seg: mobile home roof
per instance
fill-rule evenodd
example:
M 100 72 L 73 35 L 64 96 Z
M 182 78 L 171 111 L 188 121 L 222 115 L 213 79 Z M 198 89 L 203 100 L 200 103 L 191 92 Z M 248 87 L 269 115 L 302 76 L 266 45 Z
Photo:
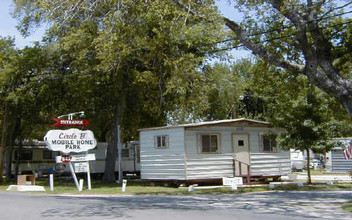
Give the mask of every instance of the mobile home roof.
M 248 125 L 253 126 L 268 127 L 272 127 L 271 123 L 260 121 L 249 119 L 241 118 L 239 119 L 231 119 L 225 120 L 211 121 L 195 123 L 187 124 L 173 125 L 169 126 L 157 127 L 148 128 L 140 129 L 140 131 L 149 130 L 155 130 L 173 128 L 177 128 L 181 127 L 188 128 L 195 127 L 208 126 L 217 125 L 221 125 L 238 124 L 245 123 Z

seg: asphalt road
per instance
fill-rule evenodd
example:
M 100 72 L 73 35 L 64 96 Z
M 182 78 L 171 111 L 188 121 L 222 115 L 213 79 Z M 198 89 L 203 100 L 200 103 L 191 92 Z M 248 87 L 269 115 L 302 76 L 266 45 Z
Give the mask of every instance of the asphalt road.
M 0 194 L 0 219 L 9 220 L 24 220 L 58 219 L 62 220 L 81 219 L 88 220 L 93 219 L 97 220 L 104 219 L 141 219 L 146 220 L 151 219 L 200 220 L 229 219 L 234 220 L 238 219 L 245 220 L 252 219 L 269 220 L 276 220 L 283 219 L 287 220 L 310 219 L 352 219 L 352 215 L 341 210 L 341 204 L 352 199 L 352 190 L 341 190 L 339 191 L 293 192 L 294 191 L 287 192 L 275 191 L 260 193 L 253 193 L 230 195 L 172 196 L 59 196 L 55 196 L 2 192 Z

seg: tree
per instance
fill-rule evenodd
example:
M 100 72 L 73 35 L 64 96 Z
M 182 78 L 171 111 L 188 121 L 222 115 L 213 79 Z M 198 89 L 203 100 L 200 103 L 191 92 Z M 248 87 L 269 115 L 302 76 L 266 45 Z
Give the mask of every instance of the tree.
M 196 67 L 201 64 L 210 51 L 214 50 L 216 38 L 222 38 L 221 26 L 216 23 L 204 25 L 168 1 L 144 1 L 122 0 L 94 1 L 87 0 L 79 1 L 41 1 L 17 0 L 16 5 L 16 14 L 21 21 L 22 32 L 26 34 L 31 27 L 45 20 L 51 24 L 48 31 L 46 43 L 60 51 L 60 58 L 64 57 L 68 62 L 61 71 L 54 71 L 59 78 L 65 77 L 82 80 L 86 83 L 68 85 L 72 98 L 79 97 L 87 102 L 92 117 L 103 119 L 106 124 L 94 124 L 102 128 L 101 136 L 109 136 L 109 143 L 106 168 L 104 179 L 110 182 L 114 181 L 114 166 L 116 158 L 116 131 L 117 125 L 122 125 L 123 139 L 130 137 L 136 137 L 136 127 L 152 126 L 166 124 L 166 113 L 177 108 L 174 103 L 183 93 L 188 91 L 196 73 Z
M 241 59 L 232 64 L 216 63 L 212 65 L 206 65 L 199 69 L 197 74 L 189 90 L 192 91 L 184 95 L 177 104 L 177 111 L 173 111 L 168 113 L 169 124 L 188 123 L 193 123 L 198 121 L 219 120 L 243 117 L 260 120 L 265 120 L 265 114 L 267 107 L 265 100 L 256 93 L 254 87 L 259 87 L 254 82 L 254 72 L 258 69 L 251 59 Z
M 233 35 L 228 41 L 234 40 L 234 47 L 245 47 L 261 58 L 262 58 L 272 65 L 284 69 L 294 75 L 299 73 L 307 76 L 311 83 L 334 97 L 344 106 L 348 113 L 352 116 L 352 89 L 351 72 L 343 73 L 336 63 L 344 64 L 350 60 L 352 47 L 351 40 L 351 19 L 345 17 L 351 12 L 343 10 L 352 5 L 351 1 L 317 0 L 298 1 L 294 0 L 266 0 L 262 1 L 242 0 L 232 1 L 237 9 L 244 14 L 243 18 L 241 22 L 237 22 L 226 17 L 222 18 L 224 23 L 229 29 Z M 172 0 L 177 5 L 206 23 L 215 20 L 206 16 L 204 12 L 204 8 L 209 8 L 215 1 L 192 1 Z
M 283 70 L 275 70 L 274 68 L 258 63 L 258 70 L 254 75 L 255 81 L 253 82 L 261 87 L 253 87 L 255 92 L 265 99 L 268 106 L 268 111 L 265 115 L 274 126 L 284 129 L 278 138 L 279 144 L 284 147 L 295 149 L 307 152 L 308 183 L 311 183 L 309 154 L 310 150 L 317 151 L 330 151 L 332 147 L 337 144 L 332 139 L 337 136 L 350 135 L 352 130 L 351 124 L 351 120 L 343 110 L 337 106 L 337 101 L 311 84 L 305 76 L 298 75 L 294 77 L 290 74 Z
M 246 84 L 243 79 L 233 67 L 225 64 L 216 63 L 212 66 L 208 65 L 204 66 L 199 75 L 199 79 L 192 90 L 193 95 L 188 100 L 186 103 L 191 105 L 186 112 L 192 112 L 192 118 L 200 120 L 219 120 L 231 117 L 233 107 L 238 105 L 241 94 L 243 94 L 244 90 Z M 243 61 L 237 65 L 245 66 L 247 61 Z
M 4 166 L 6 148 L 8 144 L 8 138 L 9 140 L 8 134 L 10 115 L 10 105 L 9 101 L 7 97 L 10 92 L 14 90 L 14 85 L 9 82 L 11 78 L 7 74 L 7 67 L 11 59 L 16 53 L 14 46 L 14 40 L 11 38 L 3 38 L 3 36 L 0 40 L 0 76 L 1 100 L 4 104 L 2 107 L 2 130 L 1 135 L 0 158 L 0 183 L 4 182 L 3 181 L 3 164 Z
M 27 138 L 34 137 L 36 136 L 34 127 L 37 126 L 40 115 L 36 110 L 38 102 L 34 101 L 39 97 L 37 92 L 38 84 L 34 81 L 32 81 L 32 77 L 40 72 L 43 65 L 45 56 L 41 48 L 37 45 L 32 48 L 25 48 L 21 50 L 14 49 L 13 39 L 4 37 L 5 38 L 1 38 L 1 54 L 0 81 L 1 99 L 4 104 L 3 107 L 3 119 L 2 140 L 0 162 L 0 173 L 2 173 L 3 169 L 5 151 L 12 152 L 12 148 L 16 139 L 21 140 L 21 136 L 26 135 Z M 7 165 L 7 176 L 9 176 L 11 161 L 11 154 L 8 154 Z
M 242 59 L 235 62 L 231 65 L 216 63 L 212 66 L 207 65 L 203 68 L 201 73 L 199 74 L 200 78 L 197 82 L 192 90 L 194 96 L 190 98 L 188 102 L 191 106 L 187 111 L 192 113 L 192 118 L 206 120 L 219 120 L 231 118 L 245 117 L 260 120 L 264 120 L 264 116 L 266 105 L 264 101 L 256 94 L 252 88 L 254 86 L 258 86 L 253 83 L 253 78 L 255 67 L 252 60 L 248 59 Z

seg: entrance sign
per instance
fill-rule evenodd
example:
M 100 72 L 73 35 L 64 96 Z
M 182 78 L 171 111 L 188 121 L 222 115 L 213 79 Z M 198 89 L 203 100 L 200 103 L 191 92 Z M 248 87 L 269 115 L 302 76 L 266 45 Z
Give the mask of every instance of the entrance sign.
M 85 119 L 79 119 L 73 120 L 65 119 L 53 118 L 53 119 L 56 123 L 52 125 L 53 127 L 68 126 L 82 126 L 87 127 L 87 126 L 89 123 L 89 121 Z
M 83 191 L 79 184 L 75 173 L 87 172 L 88 191 L 91 189 L 91 181 L 90 174 L 89 161 L 95 160 L 95 154 L 87 154 L 87 151 L 96 147 L 97 143 L 94 137 L 93 132 L 89 130 L 81 130 L 74 128 L 64 130 L 49 130 L 45 136 L 44 139 L 47 145 L 47 148 L 52 151 L 60 151 L 65 154 L 55 158 L 57 163 L 66 163 L 68 164 L 74 181 L 78 191 Z M 52 126 L 56 127 L 65 126 L 78 126 L 82 127 L 86 129 L 89 121 L 84 119 L 80 119 L 74 120 L 73 116 L 77 114 L 84 115 L 84 111 L 63 115 L 53 119 L 56 123 Z M 83 154 L 70 155 L 65 155 L 69 154 L 70 153 L 81 153 Z M 69 117 L 66 119 L 60 119 L 65 116 Z
M 45 136 L 43 141 L 46 141 L 48 149 L 54 151 L 60 151 L 64 153 L 77 152 L 85 152 L 89 150 L 94 148 L 97 144 L 96 140 L 95 140 L 93 132 L 89 130 L 70 129 L 66 130 L 49 130 Z

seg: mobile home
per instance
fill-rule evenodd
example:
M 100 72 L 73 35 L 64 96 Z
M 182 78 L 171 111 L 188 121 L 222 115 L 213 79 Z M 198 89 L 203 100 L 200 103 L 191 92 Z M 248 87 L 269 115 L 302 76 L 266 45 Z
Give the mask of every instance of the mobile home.
M 344 156 L 343 152 L 346 148 L 347 147 L 345 146 L 350 144 L 352 140 L 352 137 L 348 137 L 344 138 L 336 138 L 333 140 L 337 141 L 337 145 L 331 151 L 326 154 L 326 168 L 327 172 L 338 173 L 346 173 L 350 172 L 351 169 L 352 171 L 352 159 L 345 159 Z
M 12 173 L 14 173 L 17 162 L 19 166 L 19 173 L 22 174 L 29 173 L 41 175 L 55 172 L 58 173 L 70 173 L 69 167 L 62 163 L 60 164 L 56 164 L 55 159 L 56 156 L 61 155 L 61 153 L 56 151 L 51 151 L 46 148 L 45 142 L 41 141 L 29 142 L 32 143 L 24 146 L 20 152 L 18 148 L 19 147 L 15 147 L 12 157 Z M 140 161 L 139 142 L 131 142 L 129 143 L 123 144 L 122 155 L 122 169 L 124 173 L 132 173 L 139 174 L 140 170 Z M 107 143 L 100 142 L 94 149 L 88 151 L 88 153 L 95 153 L 96 161 L 90 161 L 90 169 L 91 173 L 99 175 L 104 173 L 106 156 L 107 148 Z M 118 171 L 118 163 L 115 163 L 115 171 Z
M 141 178 L 147 180 L 163 180 L 194 181 L 218 179 L 225 177 L 242 176 L 248 179 L 252 177 L 277 177 L 288 174 L 291 170 L 290 163 L 290 155 L 289 151 L 284 151 L 276 145 L 272 136 L 279 132 L 279 131 L 266 122 L 247 119 L 233 119 L 163 127 L 140 129 L 141 168 Z

